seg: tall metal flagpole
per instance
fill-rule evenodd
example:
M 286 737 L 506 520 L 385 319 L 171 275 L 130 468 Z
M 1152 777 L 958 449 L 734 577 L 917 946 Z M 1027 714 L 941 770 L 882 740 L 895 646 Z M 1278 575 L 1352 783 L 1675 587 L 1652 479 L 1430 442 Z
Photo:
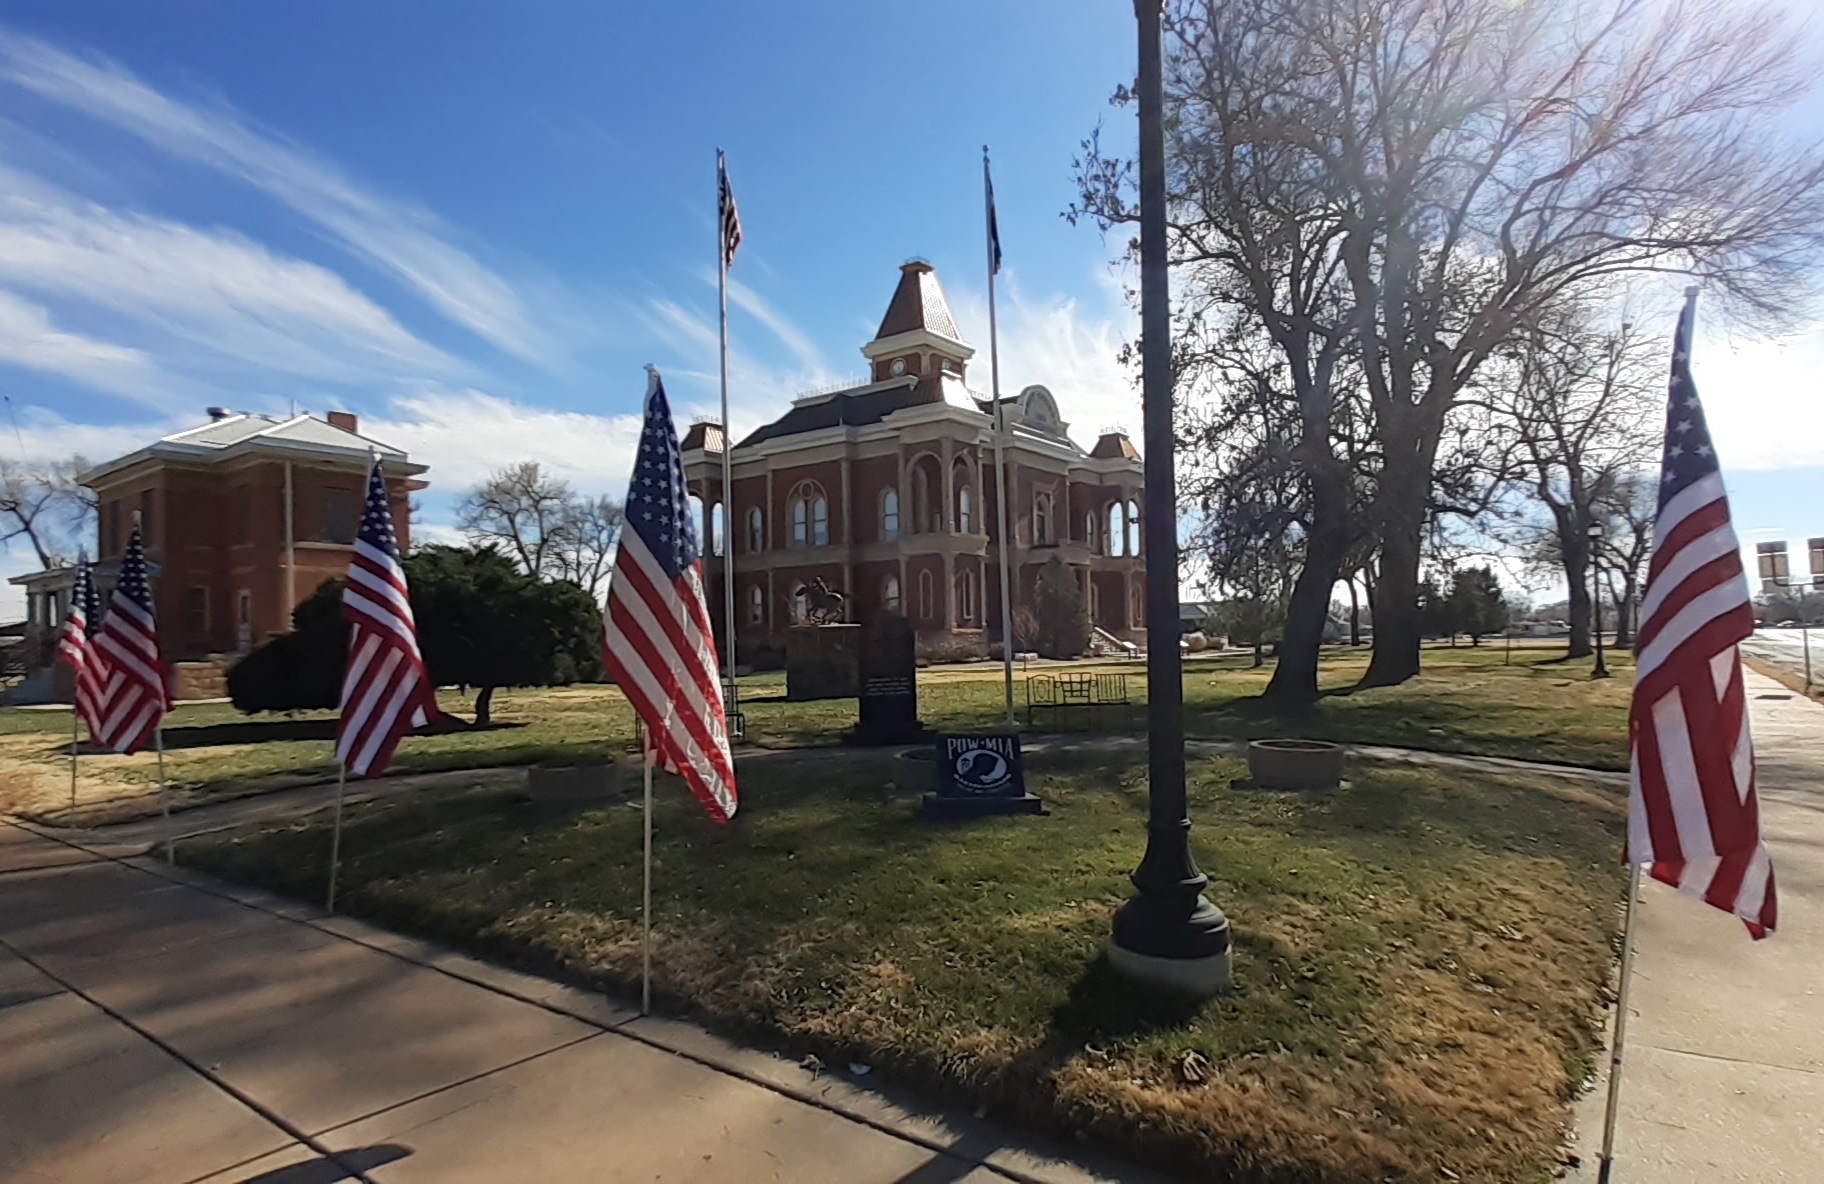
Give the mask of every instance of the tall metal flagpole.
M 168 865 L 174 864 L 174 837 L 172 833 L 162 738 L 162 718 L 155 731 L 155 741 L 160 788 L 159 793 L 162 821 L 165 838 L 165 857 Z
M 998 270 L 996 230 L 989 165 L 989 146 L 983 145 L 983 161 L 990 339 L 991 386 L 994 411 L 994 440 L 997 504 L 997 531 L 1003 661 L 1005 718 L 1010 729 L 1015 723 L 1013 680 L 1014 637 L 1012 631 L 1007 504 L 1007 475 L 1004 450 L 1005 425 L 998 371 L 998 337 L 995 296 L 995 277 Z
M 736 618 L 732 508 L 732 434 L 729 419 L 727 280 L 728 256 L 728 229 L 724 201 L 732 201 L 732 192 L 727 183 L 724 153 L 717 149 L 717 215 L 719 316 L 719 347 L 722 449 L 722 562 L 724 577 L 725 637 L 727 679 L 725 711 L 731 715 L 738 710 L 738 691 L 736 679 Z M 731 749 L 731 766 L 735 757 Z
M 79 730 L 79 714 L 73 701 L 72 706 L 72 731 L 70 751 L 70 804 L 71 824 L 74 825 L 75 813 L 77 801 Z
M 641 1015 L 650 1014 L 653 811 L 653 772 L 654 752 L 646 737 L 643 722 L 635 730 L 639 732 L 642 750 L 644 786 L 643 821 L 644 832 L 643 853 L 642 939 Z
M 338 761 L 338 777 L 332 833 L 332 848 L 326 899 L 326 911 L 333 913 L 335 900 L 339 867 L 339 853 L 343 814 L 346 779 L 346 763 Z
M 1635 911 L 1642 881 L 1642 864 L 1634 863 L 1631 867 L 1623 933 L 1623 942 L 1614 1039 L 1612 1048 L 1598 1180 L 1598 1184 L 1609 1184 L 1613 1161 L 1613 1146 L 1621 1081 L 1633 950 L 1633 931 Z

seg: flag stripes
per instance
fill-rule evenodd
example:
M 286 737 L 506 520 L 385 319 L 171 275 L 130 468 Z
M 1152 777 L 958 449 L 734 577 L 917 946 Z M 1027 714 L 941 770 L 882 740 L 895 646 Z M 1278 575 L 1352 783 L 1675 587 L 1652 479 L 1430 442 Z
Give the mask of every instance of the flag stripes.
M 335 755 L 348 773 L 360 777 L 381 775 L 389 765 L 401 736 L 436 717 L 435 688 L 428 678 L 419 649 L 404 571 L 400 564 L 381 464 L 377 458 L 370 471 L 366 504 L 347 574 L 342 603 L 342 617 L 352 625 L 340 701 Z
M 1695 297 L 1688 297 L 1675 337 L 1655 542 L 1641 609 L 1636 676 L 1629 721 L 1631 756 L 1628 861 L 1647 864 L 1652 876 L 1741 919 L 1757 939 L 1772 932 L 1778 915 L 1772 863 L 1760 835 L 1755 765 L 1738 643 L 1752 633 L 1755 621 L 1725 491 L 1689 365 Z
M 92 650 L 100 656 L 103 678 L 98 709 L 99 729 L 91 734 L 96 742 L 118 753 L 136 753 L 152 741 L 170 705 L 165 685 L 166 673 L 160 654 L 141 528 L 136 524 L 130 536 L 115 590 Z
M 72 669 L 74 688 L 72 708 L 76 716 L 87 728 L 92 740 L 96 740 L 101 730 L 106 676 L 105 666 L 93 643 L 101 624 L 101 614 L 91 566 L 85 557 L 79 559 L 70 607 L 58 645 L 57 657 Z
M 677 438 L 662 386 L 654 373 L 648 395 L 644 424 L 608 594 L 603 641 L 604 665 L 646 726 L 650 758 L 656 767 L 680 776 L 711 817 L 725 823 L 738 807 L 714 641 L 702 587 L 698 542 L 687 501 Z
M 718 217 L 722 262 L 724 269 L 732 265 L 737 249 L 743 239 L 740 220 L 722 154 L 718 152 Z

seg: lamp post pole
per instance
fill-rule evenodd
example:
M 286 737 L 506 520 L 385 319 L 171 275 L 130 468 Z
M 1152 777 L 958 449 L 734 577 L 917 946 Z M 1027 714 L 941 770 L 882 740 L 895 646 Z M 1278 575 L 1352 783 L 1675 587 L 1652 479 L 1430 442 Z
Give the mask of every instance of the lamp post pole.
M 1588 528 L 1589 550 L 1589 559 L 1591 571 L 1592 631 L 1595 653 L 1594 665 L 1591 676 L 1592 680 L 1609 678 L 1610 674 L 1606 667 L 1602 637 L 1601 591 L 1599 565 L 1599 548 L 1603 535 L 1600 523 L 1591 523 Z
M 1145 469 L 1143 539 L 1146 567 L 1149 805 L 1147 845 L 1140 864 L 1131 877 L 1137 891 L 1116 913 L 1108 956 L 1116 970 L 1142 980 L 1204 994 L 1227 989 L 1231 968 L 1230 926 L 1224 914 L 1201 895 L 1209 880 L 1197 868 L 1190 853 L 1182 711 L 1182 668 L 1178 640 L 1178 556 L 1167 251 L 1162 64 L 1162 0 L 1135 0 L 1139 46 L 1138 92 L 1140 129 L 1141 299 Z

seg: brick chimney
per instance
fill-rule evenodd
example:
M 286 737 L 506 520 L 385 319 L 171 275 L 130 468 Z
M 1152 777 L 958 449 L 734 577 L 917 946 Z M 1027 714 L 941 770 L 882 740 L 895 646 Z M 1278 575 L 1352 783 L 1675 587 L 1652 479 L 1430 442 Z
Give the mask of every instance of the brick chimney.
M 326 416 L 327 421 L 331 426 L 339 428 L 352 434 L 358 434 L 358 417 L 352 413 L 340 411 L 329 411 Z

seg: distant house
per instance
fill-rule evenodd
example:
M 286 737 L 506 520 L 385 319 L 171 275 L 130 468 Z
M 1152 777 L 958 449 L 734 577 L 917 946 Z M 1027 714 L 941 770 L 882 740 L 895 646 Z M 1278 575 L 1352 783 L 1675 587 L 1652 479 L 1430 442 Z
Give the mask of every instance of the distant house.
M 717 424 L 697 424 L 682 440 L 689 491 L 701 500 L 706 540 L 725 500 L 732 503 L 725 539 L 735 567 L 738 633 L 742 646 L 779 642 L 783 631 L 804 618 L 807 588 L 819 577 L 848 598 L 850 619 L 866 623 L 883 610 L 907 617 L 922 642 L 985 642 L 999 636 L 1000 608 L 993 400 L 967 381 L 974 347 L 963 342 L 932 267 L 921 260 L 905 264 L 876 336 L 860 349 L 871 370 L 867 383 L 809 394 L 733 446 L 733 497 L 722 494 L 723 430 Z M 1088 450 L 1074 442 L 1049 390 L 1031 384 L 1003 401 L 1012 595 L 1015 608 L 1031 603 L 1036 572 L 1056 556 L 1079 583 L 1094 626 L 1119 639 L 1138 639 L 1145 628 L 1139 510 L 1144 479 L 1142 459 L 1125 433 L 1106 429 Z M 722 627 L 722 557 L 706 554 L 705 580 L 718 633 Z
M 332 411 L 323 419 L 305 413 L 284 419 L 210 409 L 210 421 L 91 468 L 77 477 L 98 499 L 98 534 L 88 545 L 104 600 L 110 592 L 137 512 L 144 534 L 161 646 L 167 664 L 209 663 L 215 672 L 195 671 L 177 681 L 177 693 L 217 691 L 223 661 L 289 628 L 291 610 L 327 579 L 345 572 L 365 498 L 364 479 L 374 454 L 385 463 L 400 547 L 410 547 L 409 494 L 424 487 L 425 465 L 414 462 L 401 450 L 360 435 L 355 415 Z M 12 578 L 26 592 L 28 636 L 57 631 L 68 610 L 75 570 L 63 567 Z M 34 696 L 67 700 L 70 690 L 60 668 L 34 671 L 15 701 Z M 28 652 L 51 652 L 28 643 Z

